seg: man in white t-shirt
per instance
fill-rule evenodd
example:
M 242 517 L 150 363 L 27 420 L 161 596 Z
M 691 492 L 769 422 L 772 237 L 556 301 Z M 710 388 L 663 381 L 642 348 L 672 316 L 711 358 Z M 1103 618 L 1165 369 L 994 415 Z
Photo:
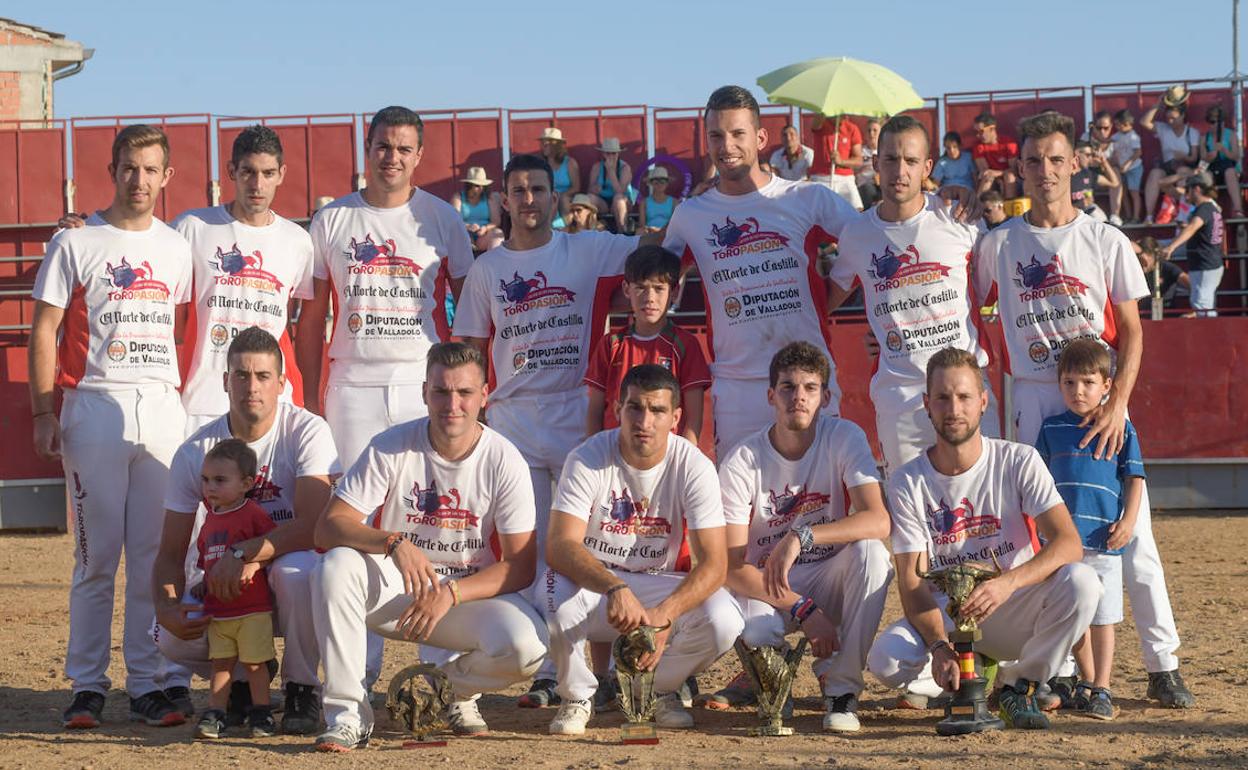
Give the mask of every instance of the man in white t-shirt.
M 909 116 L 896 116 L 882 128 L 875 163 L 880 175 L 881 201 L 843 229 L 830 277 L 833 285 L 829 305 L 835 310 L 861 286 L 868 320 L 879 347 L 878 362 L 869 387 L 886 471 L 896 470 L 935 441 L 932 425 L 923 410 L 925 363 L 935 351 L 952 346 L 972 352 L 982 368 L 989 362 L 978 310 L 981 303 L 970 297 L 970 260 L 978 233 L 974 226 L 958 221 L 938 196 L 926 196 L 921 188 L 932 167 L 929 138 L 923 125 Z M 995 400 L 989 390 L 990 406 L 983 428 L 985 435 L 1000 436 Z
M 820 244 L 837 239 L 846 223 L 859 216 L 851 205 L 824 185 L 789 181 L 769 175 L 758 168 L 759 153 L 767 141 L 767 132 L 761 126 L 757 102 L 747 89 L 726 85 L 710 95 L 705 112 L 707 148 L 718 173 L 718 186 L 684 202 L 671 216 L 663 246 L 681 256 L 686 269 L 696 265 L 704 294 L 712 342 L 712 399 L 717 449 L 723 454 L 748 435 L 769 425 L 772 413 L 766 408 L 767 364 L 773 354 L 790 341 L 805 340 L 831 355 L 828 340 L 826 283 L 813 268 Z M 828 411 L 838 414 L 840 394 L 833 364 Z
M 704 670 L 730 648 L 744 626 L 739 609 L 723 586 L 727 561 L 723 507 L 713 464 L 691 443 L 671 432 L 680 419 L 679 381 L 664 366 L 645 364 L 634 367 L 623 377 L 617 409 L 621 427 L 596 434 L 572 451 L 565 465 L 551 515 L 546 557 L 550 566 L 539 581 L 540 600 L 551 633 L 550 656 L 555 663 L 562 706 L 548 729 L 553 734 L 582 735 L 592 712 L 592 700 L 598 682 L 584 655 L 585 642 L 608 642 L 643 625 L 656 627 L 656 650 L 639 661 L 642 670 L 653 670 L 657 700 L 655 720 L 659 727 L 686 729 L 694 724 L 677 691 L 686 678 Z M 674 572 L 686 530 L 694 567 L 687 573 Z
M 862 690 L 866 656 L 880 624 L 891 574 L 890 558 L 882 542 L 890 527 L 875 462 L 863 431 L 852 422 L 819 413 L 830 396 L 827 381 L 831 371 L 823 352 L 805 341 L 784 346 L 771 360 L 768 399 L 775 421 L 734 448 L 720 464 L 719 473 L 726 521 L 729 564 L 727 583 L 741 604 L 746 623 L 742 638 L 748 646 L 782 646 L 785 634 L 800 627 L 811 642 L 815 670 L 825 702 L 824 730 L 839 732 L 858 732 L 857 699 Z
M 889 626 L 876 640 L 868 656 L 869 671 L 888 687 L 902 687 L 923 679 L 928 687 L 957 690 L 960 666 L 947 634 L 955 625 L 945 610 L 947 597 L 917 575 L 917 570 L 937 570 L 964 563 L 999 564 L 1003 573 L 979 584 L 961 606 L 960 617 L 974 619 L 982 633 L 975 650 L 1003 662 L 999 670 L 1001 716 L 1010 728 L 1047 729 L 1050 724 L 1035 702 L 1035 687 L 1051 678 L 1090 624 L 1102 591 L 1096 573 L 1082 562 L 1082 542 L 1048 470 L 1034 447 L 981 436 L 978 426 L 988 403 L 978 363 L 969 351 L 946 347 L 928 359 L 926 405 L 937 434 L 936 444 L 889 476 L 887 488 L 898 590 L 905 617 Z
M 1035 443 L 1043 420 L 1065 410 L 1057 379 L 1057 358 L 1073 339 L 1092 338 L 1106 345 L 1117 362 L 1107 402 L 1089 414 L 1086 442 L 1094 446 L 1098 456 L 1114 456 L 1122 448 L 1128 403 L 1141 365 L 1143 338 L 1137 301 L 1150 293 L 1129 240 L 1119 229 L 1096 221 L 1073 207 L 1069 192 L 1073 163 L 1073 120 L 1057 113 L 1044 113 L 1021 123 L 1023 182 L 1032 202 L 1028 214 L 1012 219 L 985 235 L 977 245 L 974 266 L 977 296 L 997 298 L 1004 337 L 1007 369 L 1013 376 L 1012 399 L 1017 441 Z M 1123 554 L 1124 578 L 1140 639 L 1145 668 L 1149 673 L 1148 695 L 1168 707 L 1188 707 L 1195 702 L 1178 671 L 1177 649 L 1180 642 L 1151 525 L 1150 505 L 1145 487 L 1133 538 Z
M 240 331 L 227 351 L 228 371 L 223 375 L 230 411 L 196 430 L 176 452 L 164 501 L 165 521 L 150 583 L 156 605 L 156 641 L 167 658 L 207 678 L 211 671 L 202 605 L 190 596 L 190 589 L 202 580 L 213 595 L 228 600 L 242 591 L 242 574 L 246 563 L 265 563 L 274 597 L 278 631 L 285 637 L 282 671 L 286 698 L 281 727 L 284 733 L 308 734 L 319 726 L 318 664 L 320 658 L 310 612 L 310 575 L 319 558 L 313 549 L 314 524 L 329 498 L 331 481 L 340 474 L 336 450 L 325 420 L 280 398 L 285 389 L 284 355 L 275 337 L 257 326 Z M 269 534 L 234 544 L 206 575 L 196 566 L 195 543 L 206 512 L 202 507 L 201 473 L 205 456 L 217 443 L 230 437 L 246 441 L 258 457 L 258 474 L 250 495 L 278 526 Z M 234 683 L 227 713 L 227 725 L 246 716 L 251 697 L 245 677 Z M 176 686 L 189 687 L 189 675 L 183 673 Z
M 546 625 L 520 592 L 533 582 L 536 551 L 533 492 L 523 457 L 502 435 L 477 421 L 488 392 L 484 359 L 472 345 L 442 342 L 428 350 L 423 391 L 429 415 L 394 427 L 376 436 L 338 485 L 333 499 L 317 525 L 316 545 L 327 550 L 314 577 L 312 610 L 323 657 L 325 732 L 317 739 L 317 750 L 337 753 L 366 745 L 373 725 L 373 713 L 363 684 L 366 630 L 460 654 L 440 667 L 451 684 L 453 701 L 444 715 L 456 734 L 477 735 L 488 729 L 475 703 L 480 692 L 500 690 L 532 675 L 546 652 Z
M 183 723 L 184 716 L 163 691 L 164 661 L 150 635 L 153 612 L 149 578 L 156 547 L 169 462 L 182 439 L 185 419 L 177 388 L 180 383 L 174 331 L 175 317 L 191 296 L 191 257 L 185 240 L 152 214 L 158 197 L 172 175 L 167 138 L 158 128 L 135 124 L 119 131 L 114 141 L 109 169 L 116 191 L 109 207 L 88 217 L 85 227 L 58 232 L 51 240 L 35 281 L 29 364 L 35 452 L 42 460 L 63 462 L 75 541 L 75 565 L 69 597 L 69 640 L 64 673 L 73 681 L 73 698 L 62 719 L 66 728 L 98 728 L 107 691 L 115 576 L 123 548 L 126 554 L 123 654 L 125 658 L 131 718 L 161 727 Z M 58 421 L 54 389 L 58 385 L 65 394 Z
M 777 176 L 790 181 L 802 181 L 806 180 L 810 166 L 814 158 L 814 149 L 801 144 L 800 137 L 796 127 L 791 124 L 786 124 L 781 132 L 782 146 L 776 149 L 770 157 L 770 165 Z

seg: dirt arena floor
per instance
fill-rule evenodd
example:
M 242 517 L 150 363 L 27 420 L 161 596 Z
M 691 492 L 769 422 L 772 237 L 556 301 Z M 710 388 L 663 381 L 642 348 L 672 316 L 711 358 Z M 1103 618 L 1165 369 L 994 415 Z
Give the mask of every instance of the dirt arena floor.
M 369 748 L 346 755 L 316 755 L 308 738 L 191 740 L 192 725 L 162 729 L 128 724 L 124 691 L 111 692 L 100 731 L 71 733 L 60 729 L 59 716 L 70 695 L 61 666 L 67 635 L 67 591 L 72 562 L 68 535 L 0 535 L 0 768 L 61 767 L 84 768 L 396 766 L 409 765 L 546 768 L 796 766 L 941 768 L 955 765 L 1030 768 L 1113 767 L 1248 767 L 1248 543 L 1248 516 L 1160 515 L 1155 522 L 1183 642 L 1183 673 L 1198 699 L 1198 708 L 1184 712 L 1161 710 L 1144 699 L 1146 678 L 1140 662 L 1136 634 L 1129 618 L 1120 629 L 1120 655 L 1114 689 L 1122 714 L 1108 723 L 1060 714 L 1047 734 L 1010 731 L 943 739 L 932 732 L 938 713 L 888 711 L 892 695 L 871 684 L 862 699 L 862 733 L 847 737 L 821 734 L 821 708 L 812 674 L 804 664 L 798 694 L 794 737 L 760 739 L 745 735 L 753 714 L 695 712 L 698 729 L 687 733 L 662 731 L 659 746 L 617 746 L 619 712 L 596 717 L 583 738 L 554 738 L 544 734 L 553 712 L 515 709 L 511 693 L 484 697 L 481 708 L 493 731 L 487 737 L 452 739 L 446 748 L 402 751 L 404 736 L 382 721 Z M 406 662 L 409 648 L 388 643 L 383 683 Z M 704 688 L 717 687 L 733 674 L 727 657 L 700 679 Z M 121 681 L 120 604 L 115 619 L 111 676 Z M 885 623 L 901 614 L 894 592 L 886 612 Z M 204 683 L 197 683 L 196 706 L 205 703 Z

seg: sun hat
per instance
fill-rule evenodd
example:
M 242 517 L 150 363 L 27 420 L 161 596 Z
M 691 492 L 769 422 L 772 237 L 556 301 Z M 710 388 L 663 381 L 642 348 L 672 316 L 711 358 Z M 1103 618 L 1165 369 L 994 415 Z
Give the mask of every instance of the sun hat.
M 610 137 L 603 139 L 602 144 L 598 149 L 604 153 L 621 153 L 621 147 L 619 139 L 615 137 Z
M 489 185 L 494 181 L 487 177 L 485 169 L 482 167 L 475 166 L 469 168 L 467 172 L 466 177 L 460 180 L 465 183 L 484 187 Z
M 1168 107 L 1177 107 L 1182 106 L 1187 102 L 1190 95 L 1186 88 L 1180 84 L 1169 86 L 1163 97 L 1163 103 Z
M 548 127 L 543 129 L 539 141 L 546 141 L 565 142 L 565 140 L 560 129 L 553 127 Z
M 570 205 L 571 209 L 581 207 L 597 211 L 588 194 L 581 193 L 574 196 Z
M 661 165 L 655 165 L 648 171 L 647 179 L 652 180 L 661 179 L 665 181 L 670 179 L 669 173 L 665 167 Z

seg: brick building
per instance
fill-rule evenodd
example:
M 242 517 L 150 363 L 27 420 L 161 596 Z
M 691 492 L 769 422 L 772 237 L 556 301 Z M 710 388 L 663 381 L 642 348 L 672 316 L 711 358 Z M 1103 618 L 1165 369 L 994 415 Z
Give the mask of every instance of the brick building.
M 93 49 L 85 49 L 81 43 L 66 39 L 64 35 L 0 17 L 0 125 L 17 122 L 39 122 L 54 118 L 53 90 L 55 82 L 80 71 L 85 61 L 93 55 Z

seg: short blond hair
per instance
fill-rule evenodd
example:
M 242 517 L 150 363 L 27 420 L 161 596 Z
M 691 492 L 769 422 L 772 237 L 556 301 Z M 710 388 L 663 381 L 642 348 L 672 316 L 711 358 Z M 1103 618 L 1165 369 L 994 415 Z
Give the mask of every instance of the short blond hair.
M 926 387 L 930 391 L 932 379 L 935 373 L 940 370 L 959 368 L 965 367 L 973 371 L 976 376 L 976 381 L 982 389 L 982 370 L 974 354 L 962 349 L 948 347 L 938 351 L 928 361 L 926 367 Z
M 140 149 L 152 146 L 158 146 L 162 149 L 164 166 L 168 168 L 169 160 L 169 146 L 167 136 L 160 128 L 145 124 L 137 124 L 127 126 L 117 133 L 112 146 L 112 165 L 116 168 L 123 150 L 129 150 Z

